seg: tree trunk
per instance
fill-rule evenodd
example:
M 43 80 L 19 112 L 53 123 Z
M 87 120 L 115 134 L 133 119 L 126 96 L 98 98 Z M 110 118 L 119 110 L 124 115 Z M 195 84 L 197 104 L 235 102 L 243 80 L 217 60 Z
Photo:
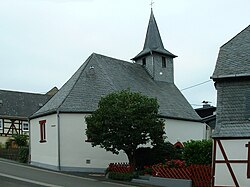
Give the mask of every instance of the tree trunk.
M 132 169 L 132 171 L 135 171 L 136 163 L 135 151 L 129 151 L 124 153 L 128 154 L 127 155 L 129 162 L 130 165 Z

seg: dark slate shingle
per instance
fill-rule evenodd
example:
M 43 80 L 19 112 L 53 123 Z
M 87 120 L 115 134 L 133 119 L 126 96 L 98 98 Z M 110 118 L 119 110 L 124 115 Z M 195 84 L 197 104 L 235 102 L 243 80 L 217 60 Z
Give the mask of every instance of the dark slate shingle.
M 250 25 L 242 31 L 221 47 L 220 50 L 213 75 L 211 76 L 216 83 L 217 95 L 217 107 L 216 126 L 213 135 L 214 138 L 221 137 L 250 137 L 250 69 Z
M 1 99 L 0 108 L 0 118 L 9 117 L 24 119 L 26 119 L 34 113 L 44 105 L 51 97 L 45 94 L 40 94 L 21 92 L 4 90 L 0 90 L 0 101 Z
M 148 26 L 145 40 L 143 50 L 131 60 L 136 60 L 139 58 L 153 52 L 159 53 L 164 55 L 174 57 L 172 58 L 177 57 L 177 56 L 173 54 L 164 48 L 163 42 L 162 42 L 159 30 L 152 10 L 151 8 L 151 13 Z
M 250 25 L 247 27 L 233 38 L 221 47 L 219 53 L 217 60 L 216 65 L 214 72 L 212 76 L 213 79 L 226 77 L 243 76 L 250 76 Z
M 150 97 L 157 97 L 160 107 L 159 111 L 160 115 L 167 117 L 199 121 L 199 117 L 178 89 L 173 83 L 154 81 L 145 70 L 142 66 L 128 62 L 93 53 L 86 61 L 68 81 L 49 102 L 32 116 L 32 118 L 52 112 L 56 112 L 58 110 L 61 112 L 92 112 L 96 110 L 101 97 L 106 95 L 114 91 L 129 89 L 135 92 L 139 92 Z

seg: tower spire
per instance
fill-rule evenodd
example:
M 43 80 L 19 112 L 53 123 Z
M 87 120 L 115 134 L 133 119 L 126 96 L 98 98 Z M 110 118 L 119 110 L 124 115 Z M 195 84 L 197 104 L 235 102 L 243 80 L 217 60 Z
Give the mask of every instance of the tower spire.
M 146 35 L 144 44 L 143 49 L 139 54 L 132 59 L 135 63 L 142 65 L 145 69 L 155 81 L 162 81 L 170 83 L 174 83 L 173 60 L 176 56 L 165 49 L 163 44 L 157 24 L 154 15 L 152 7 L 151 8 L 151 12 L 149 21 Z M 151 3 L 151 7 L 153 3 L 153 1 L 152 0 Z
M 147 30 L 146 36 L 143 49 L 139 54 L 132 59 L 132 60 L 136 61 L 139 58 L 146 55 L 154 52 L 169 56 L 174 57 L 172 58 L 176 57 L 175 55 L 171 53 L 167 50 L 164 47 L 160 34 L 156 21 L 154 15 L 153 10 L 151 7 L 151 12 Z
M 151 9 L 151 12 L 148 26 L 145 41 L 143 50 L 144 49 L 149 48 L 147 49 L 153 50 L 158 48 L 160 49 L 164 49 L 164 47 L 161 38 L 159 30 L 153 13 L 153 9 Z

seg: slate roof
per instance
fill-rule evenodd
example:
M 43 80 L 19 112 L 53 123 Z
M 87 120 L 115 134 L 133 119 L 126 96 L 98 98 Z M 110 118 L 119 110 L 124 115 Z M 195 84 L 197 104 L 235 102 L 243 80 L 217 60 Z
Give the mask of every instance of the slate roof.
M 218 110 L 215 130 L 213 134 L 213 138 L 224 137 L 236 138 L 243 137 L 250 137 L 250 122 L 249 120 L 250 102 L 250 38 L 250 25 L 247 27 L 225 44 L 221 47 L 216 64 L 215 70 L 211 78 L 216 82 L 218 92 L 218 96 L 217 103 L 218 101 L 217 108 Z M 240 77 L 244 77 L 244 79 L 237 79 Z
M 196 108 L 195 110 L 200 117 L 203 118 L 213 115 L 216 110 L 216 107 L 212 106 L 207 104 L 208 105 L 203 105 L 203 107 L 201 108 Z
M 250 25 L 247 27 L 220 48 L 219 54 L 217 59 L 216 66 L 214 72 L 212 76 L 213 79 L 222 78 L 235 77 L 250 76 Z
M 151 13 L 149 22 L 147 30 L 147 32 L 143 49 L 139 54 L 132 59 L 132 60 L 136 60 L 141 57 L 153 52 L 159 53 L 165 55 L 173 57 L 178 57 L 164 48 L 163 42 L 162 42 L 159 30 L 153 13 L 153 11 L 151 8 Z
M 0 118 L 7 118 L 20 119 L 27 120 L 29 116 L 30 116 L 34 113 L 39 109 L 41 108 L 41 104 L 44 105 L 51 97 L 45 94 L 40 94 L 21 92 L 4 90 L 0 90 Z
M 214 130 L 213 138 L 224 137 L 236 138 L 243 137 L 250 137 L 250 123 L 243 122 L 239 122 L 237 123 L 233 121 L 232 122 L 228 122 L 223 124 L 222 123 L 218 129 L 217 127 L 217 123 L 216 125 L 215 132 Z
M 202 118 L 202 122 L 206 123 L 210 128 L 215 129 L 216 123 L 216 115 L 212 115 Z
M 216 121 L 216 117 L 215 110 L 216 112 L 216 107 L 209 105 L 210 104 L 206 104 L 201 108 L 196 108 L 195 110 L 200 117 L 202 118 L 202 122 L 204 122 L 208 125 L 213 129 L 215 128 Z
M 173 83 L 154 81 L 147 72 L 141 65 L 120 60 L 98 54 L 93 53 L 86 61 L 52 98 L 38 111 L 31 117 L 33 118 L 58 111 L 63 112 L 86 113 L 96 111 L 100 98 L 112 92 L 127 89 L 135 92 L 139 92 L 150 97 L 157 98 L 160 106 L 159 110 L 159 114 L 165 117 L 199 121 L 200 118 L 178 89 Z

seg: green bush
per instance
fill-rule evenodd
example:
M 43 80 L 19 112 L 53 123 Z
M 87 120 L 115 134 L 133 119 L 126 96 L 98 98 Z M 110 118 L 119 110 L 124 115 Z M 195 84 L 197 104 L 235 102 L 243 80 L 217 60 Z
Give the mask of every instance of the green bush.
M 13 135 L 13 137 L 15 141 L 19 148 L 20 147 L 24 147 L 28 145 L 28 141 L 26 140 L 28 140 L 28 136 L 27 135 L 23 135 L 17 134 L 18 135 Z
M 108 174 L 108 178 L 110 179 L 124 181 L 131 181 L 133 178 L 133 173 L 123 173 L 113 172 L 109 172 Z
M 20 149 L 19 147 L 18 157 L 18 161 L 22 163 L 27 163 L 28 162 L 29 152 L 29 148 L 27 147 L 21 147 Z
M 161 144 L 159 144 L 156 146 L 152 148 L 154 155 L 154 156 L 158 162 L 158 163 L 161 162 L 165 162 L 166 158 L 168 160 L 172 159 L 176 159 L 177 154 L 176 150 L 173 145 L 169 142 L 165 142 Z
M 212 140 L 196 140 L 198 141 L 190 140 L 192 141 L 184 142 L 183 154 L 183 158 L 185 161 L 187 165 L 196 164 L 211 164 L 212 160 Z
M 0 149 L 4 148 L 4 144 L 0 142 Z

